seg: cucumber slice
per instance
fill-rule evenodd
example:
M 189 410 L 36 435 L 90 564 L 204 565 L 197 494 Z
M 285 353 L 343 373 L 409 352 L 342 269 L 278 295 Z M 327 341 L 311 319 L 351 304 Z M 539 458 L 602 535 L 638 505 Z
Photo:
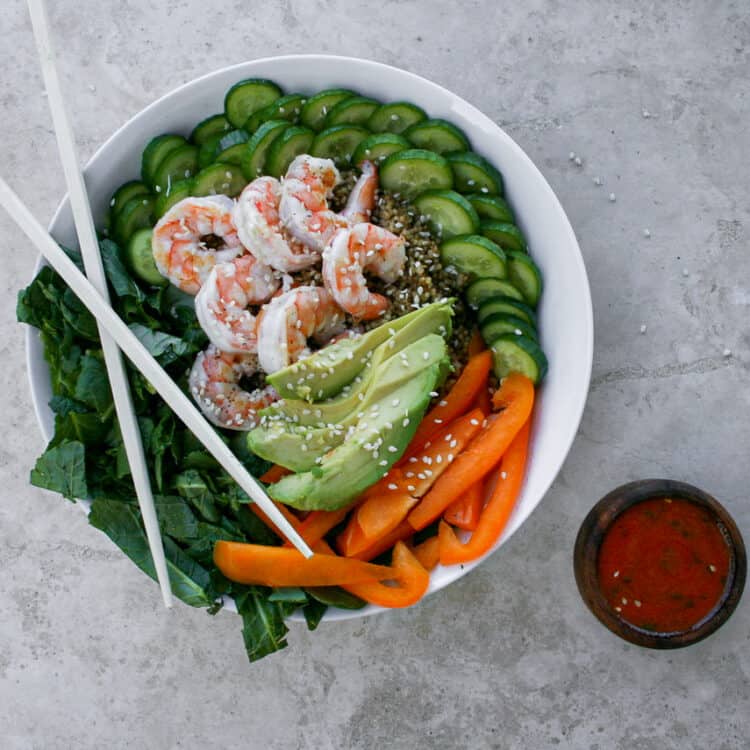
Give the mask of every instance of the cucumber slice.
M 403 132 L 409 127 L 425 120 L 428 116 L 421 108 L 409 102 L 401 101 L 384 104 L 374 111 L 367 124 L 368 128 L 375 133 L 383 133 L 387 132 L 399 134 Z
M 521 292 L 507 280 L 491 278 L 484 278 L 472 282 L 466 289 L 465 294 L 468 304 L 474 309 L 478 309 L 482 303 L 487 300 L 502 296 L 506 296 L 517 300 L 523 302 L 523 298 Z
M 240 160 L 240 166 L 246 178 L 252 180 L 265 173 L 265 166 L 268 150 L 275 139 L 290 126 L 286 120 L 270 120 L 262 124 L 251 137 Z
M 427 190 L 438 189 L 451 189 L 453 182 L 452 172 L 448 163 L 442 156 L 431 151 L 419 149 L 408 149 L 391 155 L 383 163 L 380 170 L 380 184 L 383 189 L 410 199 Z
M 277 120 L 282 119 L 292 123 L 298 122 L 302 107 L 306 101 L 306 97 L 300 94 L 289 94 L 284 96 L 280 97 L 271 104 L 256 112 L 249 117 L 244 126 L 245 130 L 251 133 L 255 131 L 260 125 L 269 120 Z
M 353 91 L 346 89 L 328 89 L 320 92 L 310 97 L 302 108 L 300 119 L 301 124 L 317 132 L 323 129 L 325 119 L 329 112 L 340 102 L 355 95 Z
M 241 159 L 247 149 L 246 145 L 249 139 L 248 133 L 243 129 L 236 129 L 222 136 L 218 142 L 216 148 L 213 161 L 226 163 L 241 164 Z
M 125 253 L 125 258 L 128 266 L 135 275 L 146 283 L 157 286 L 165 286 L 169 281 L 160 274 L 153 259 L 152 246 L 152 228 L 142 228 L 133 233 L 126 246 Z
M 441 154 L 458 151 L 466 151 L 470 149 L 469 141 L 461 130 L 448 121 L 440 119 L 428 119 L 413 125 L 403 132 L 405 137 L 418 148 L 430 150 Z
M 190 140 L 196 145 L 200 146 L 210 138 L 217 135 L 222 135 L 233 129 L 223 113 L 210 116 L 203 120 L 195 126 L 190 136 Z
M 163 134 L 154 138 L 148 143 L 143 152 L 141 166 L 141 175 L 144 182 L 150 185 L 153 184 L 154 175 L 161 162 L 168 153 L 186 144 L 186 140 L 183 136 L 172 134 Z
M 366 97 L 354 96 L 341 101 L 330 110 L 324 122 L 326 129 L 338 125 L 359 125 L 364 126 L 376 109 L 380 106 L 377 101 Z
M 199 169 L 205 168 L 214 162 L 215 155 L 218 147 L 218 144 L 222 137 L 222 136 L 218 134 L 208 138 L 199 148 L 198 157 L 198 165 Z
M 193 176 L 198 171 L 198 147 L 187 144 L 172 151 L 166 155 L 158 167 L 153 177 L 154 189 L 157 194 L 168 190 L 172 182 L 187 179 Z
M 490 277 L 495 278 L 505 278 L 507 274 L 505 254 L 500 247 L 491 241 L 479 235 L 459 235 L 443 242 L 440 249 L 441 261 L 444 267 L 452 266 L 462 273 L 474 279 Z
M 239 82 L 230 88 L 225 97 L 224 107 L 227 120 L 236 128 L 240 128 L 247 120 L 250 115 L 268 105 L 281 96 L 282 91 L 275 83 L 266 79 L 247 79 Z
M 193 195 L 193 179 L 188 179 L 171 183 L 169 189 L 157 195 L 154 205 L 154 215 L 156 220 L 162 217 L 173 205 L 182 200 Z
M 533 307 L 537 305 L 541 295 L 543 283 L 541 271 L 531 258 L 525 253 L 515 250 L 507 250 L 509 280 L 519 289 L 527 303 Z
M 538 336 L 535 328 L 522 319 L 511 315 L 503 314 L 495 314 L 488 317 L 480 326 L 480 330 L 485 341 L 489 344 L 502 335 L 511 334 L 519 336 L 523 335 L 532 340 L 537 341 Z
M 479 307 L 477 318 L 480 328 L 482 323 L 492 315 L 499 314 L 504 314 L 513 316 L 523 320 L 536 329 L 537 323 L 536 316 L 534 310 L 525 303 L 513 298 L 505 296 L 499 296 L 490 298 L 482 302 Z
M 152 227 L 154 223 L 154 199 L 150 196 L 139 195 L 127 201 L 114 219 L 113 226 L 113 235 L 116 241 L 121 247 L 125 246 L 130 238 L 138 229 Z
M 469 202 L 459 194 L 451 190 L 430 190 L 419 195 L 413 202 L 416 209 L 427 218 L 432 230 L 444 238 L 448 238 L 464 234 L 473 234 L 479 228 L 479 217 Z
M 465 196 L 474 207 L 481 219 L 491 219 L 499 222 L 508 223 L 514 223 L 515 219 L 512 210 L 506 201 L 501 197 L 497 195 L 481 194 L 469 194 Z
M 378 133 L 365 138 L 357 147 L 353 155 L 352 160 L 355 165 L 360 166 L 363 161 L 368 160 L 377 164 L 383 161 L 392 154 L 409 148 L 410 144 L 406 139 L 399 135 L 394 133 Z
M 367 605 L 365 601 L 337 586 L 319 586 L 317 587 L 305 587 L 305 591 L 314 599 L 325 605 L 338 607 L 345 609 L 360 609 Z
M 503 195 L 503 179 L 500 172 L 484 158 L 473 152 L 459 152 L 450 154 L 446 157 L 450 163 L 454 174 L 454 188 L 460 192 L 465 193 L 495 194 Z
M 238 195 L 248 182 L 237 165 L 226 163 L 216 163 L 203 169 L 194 177 L 192 194 L 196 197 L 200 197 L 220 194 L 234 197 Z
M 495 339 L 489 346 L 493 353 L 494 363 L 494 371 L 498 378 L 503 378 L 512 372 L 517 372 L 529 377 L 536 385 L 542 380 L 548 369 L 547 359 L 540 347 L 531 339 L 513 334 L 504 334 Z
M 140 181 L 134 180 L 125 183 L 118 188 L 113 195 L 110 201 L 110 216 L 115 217 L 120 211 L 126 202 L 133 198 L 141 195 L 146 196 L 150 194 L 150 191 L 146 184 Z
M 481 234 L 490 239 L 500 246 L 505 250 L 516 250 L 522 252 L 526 252 L 527 248 L 526 241 L 522 233 L 514 224 L 489 220 L 482 220 L 480 226 Z
M 293 159 L 298 155 L 309 153 L 314 137 L 313 131 L 303 126 L 290 126 L 273 141 L 268 151 L 266 162 L 266 172 L 270 175 L 278 178 L 283 176 Z
M 316 135 L 313 141 L 310 153 L 314 156 L 324 158 L 332 158 L 337 165 L 342 166 L 351 163 L 353 154 L 359 144 L 371 134 L 363 127 L 352 125 L 338 125 L 332 127 L 328 127 Z

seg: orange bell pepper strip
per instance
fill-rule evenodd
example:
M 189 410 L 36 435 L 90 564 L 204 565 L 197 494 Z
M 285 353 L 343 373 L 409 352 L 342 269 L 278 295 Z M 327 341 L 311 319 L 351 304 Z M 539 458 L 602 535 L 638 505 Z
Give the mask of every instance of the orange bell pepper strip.
M 407 520 L 403 520 L 397 527 L 387 534 L 374 542 L 373 544 L 360 552 L 351 555 L 352 558 L 364 561 L 369 561 L 377 557 L 393 547 L 397 542 L 409 539 L 414 533 L 414 529 Z
M 489 374 L 492 364 L 492 354 L 488 351 L 483 351 L 470 359 L 450 391 L 444 396 L 443 400 L 426 415 L 420 424 L 404 456 L 398 463 L 400 467 L 420 450 L 448 423 L 467 411 L 481 389 L 486 388 Z
M 215 564 L 228 579 L 239 583 L 274 587 L 297 586 L 319 586 L 372 583 L 393 578 L 393 570 L 387 567 L 316 551 L 312 557 L 306 558 L 296 549 L 226 541 L 222 540 L 215 543 L 213 556 Z
M 371 495 L 363 502 L 353 514 L 346 527 L 337 539 L 337 545 L 342 554 L 349 557 L 370 547 L 397 527 L 406 517 L 419 500 L 406 492 L 397 490 L 388 492 L 382 495 Z
M 344 584 L 342 588 L 372 604 L 393 608 L 397 608 L 411 606 L 420 600 L 426 592 L 429 585 L 430 575 L 417 558 L 408 548 L 404 542 L 400 541 L 394 546 L 391 568 L 391 578 L 397 585 L 386 585 L 378 581 L 354 584 Z
M 275 464 L 259 478 L 261 482 L 268 484 L 275 483 L 285 476 L 292 473 L 288 468 Z
M 478 525 L 465 545 L 460 541 L 447 523 L 441 522 L 439 529 L 439 554 L 441 563 L 446 565 L 469 562 L 478 558 L 490 550 L 502 533 L 507 524 L 513 509 L 523 481 L 528 451 L 530 421 L 527 421 L 510 445 L 501 462 L 501 471 L 496 487 L 481 514 Z
M 255 503 L 251 503 L 246 506 L 252 512 L 283 540 L 285 538 L 282 532 L 276 526 L 259 506 Z M 282 515 L 283 515 L 293 528 L 298 531 L 301 523 L 300 519 L 285 505 L 274 501 L 274 504 Z
M 496 466 L 512 441 L 529 418 L 534 404 L 534 385 L 528 377 L 511 372 L 493 398 L 493 406 L 504 409 L 500 414 L 489 417 L 487 425 L 455 460 L 408 516 L 408 520 L 415 530 L 423 529 L 442 515 L 446 509 L 474 483 L 483 478 Z
M 413 547 L 411 551 L 423 567 L 428 571 L 432 571 L 440 561 L 440 557 L 439 550 L 440 548 L 438 536 L 437 535 L 427 539 L 419 544 Z
M 433 437 L 432 441 L 410 457 L 409 461 L 402 469 L 406 491 L 416 497 L 424 496 L 451 464 L 455 458 L 470 442 L 475 435 L 481 431 L 484 417 L 480 410 L 476 409 L 452 421 Z
M 446 522 L 461 529 L 474 531 L 477 527 L 484 502 L 485 484 L 482 479 L 470 486 L 467 491 L 447 508 L 443 517 Z
M 488 387 L 480 389 L 472 407 L 481 409 L 485 416 L 488 416 L 492 411 L 491 395 Z
M 362 493 L 364 497 L 376 496 L 377 497 L 385 495 L 386 493 L 394 491 L 393 486 L 394 484 L 398 490 L 405 490 L 407 482 L 401 469 L 394 466 L 377 482 Z
M 469 357 L 475 356 L 486 350 L 487 346 L 478 328 L 474 328 L 468 347 L 467 352 Z
M 311 511 L 304 520 L 299 522 L 297 530 L 300 535 L 308 545 L 312 546 L 326 535 L 329 531 L 342 522 L 353 506 L 349 505 L 345 507 L 334 511 Z M 289 541 L 285 541 L 284 546 L 288 547 L 292 546 Z

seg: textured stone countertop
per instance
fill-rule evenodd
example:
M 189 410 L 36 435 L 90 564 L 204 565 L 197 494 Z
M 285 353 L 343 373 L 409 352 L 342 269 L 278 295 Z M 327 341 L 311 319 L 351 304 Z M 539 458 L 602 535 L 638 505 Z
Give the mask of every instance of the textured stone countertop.
M 720 498 L 750 536 L 748 485 L 750 434 L 750 224 L 748 158 L 750 151 L 750 17 L 743 2 L 524 2 L 409 0 L 368 3 L 352 0 L 205 3 L 192 0 L 109 2 L 55 0 L 52 15 L 63 80 L 83 156 L 87 156 L 130 116 L 177 85 L 224 65 L 262 56 L 315 51 L 369 57 L 427 76 L 469 100 L 504 127 L 535 161 L 560 197 L 581 243 L 593 292 L 596 343 L 591 391 L 577 439 L 560 474 L 537 511 L 501 552 L 465 578 L 411 610 L 325 626 L 313 635 L 293 624 L 288 650 L 251 666 L 246 661 L 235 614 L 208 615 L 180 605 L 165 614 L 155 587 L 72 506 L 28 484 L 28 472 L 44 446 L 31 410 L 21 326 L 13 322 L 16 292 L 31 276 L 36 254 L 6 215 L 0 214 L 3 250 L 0 395 L 4 437 L 0 449 L 0 730 L 5 748 L 205 748 L 232 745 L 255 748 L 567 748 L 596 749 L 747 748 L 750 731 L 750 596 L 720 632 L 690 650 L 653 652 L 626 645 L 598 624 L 579 599 L 570 565 L 575 534 L 587 510 L 606 490 L 631 479 L 663 475 L 697 484 Z M 2 12 L 0 170 L 45 223 L 65 190 L 25 5 L 15 0 Z M 582 157 L 581 167 L 568 160 L 570 150 Z

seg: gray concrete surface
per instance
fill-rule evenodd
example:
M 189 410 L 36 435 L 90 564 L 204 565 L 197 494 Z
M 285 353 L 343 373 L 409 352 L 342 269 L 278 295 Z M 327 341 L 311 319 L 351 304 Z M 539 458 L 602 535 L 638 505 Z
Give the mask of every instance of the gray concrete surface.
M 523 2 L 416 0 L 243 3 L 55 0 L 52 16 L 81 150 L 87 156 L 122 122 L 162 93 L 202 73 L 243 59 L 291 52 L 320 51 L 371 57 L 430 77 L 467 98 L 505 127 L 542 169 L 565 205 L 583 248 L 595 301 L 596 351 L 591 393 L 578 438 L 559 477 L 539 509 L 500 554 L 469 576 L 412 610 L 326 627 L 313 635 L 294 625 L 288 650 L 253 666 L 246 664 L 235 615 L 213 617 L 181 606 L 166 615 L 155 589 L 73 506 L 27 484 L 28 471 L 43 446 L 33 418 L 25 377 L 23 329 L 13 322 L 14 295 L 31 273 L 36 254 L 5 215 L 0 215 L 3 251 L 0 394 L 3 429 L 0 455 L 0 745 L 5 748 L 198 748 L 234 745 L 255 748 L 577 748 L 592 749 L 748 748 L 750 726 L 749 596 L 722 631 L 694 648 L 670 654 L 639 650 L 616 639 L 583 608 L 570 570 L 572 546 L 579 523 L 596 498 L 624 480 L 663 475 L 697 483 L 720 498 L 750 535 L 747 478 L 750 441 L 748 194 L 750 19 L 744 2 Z M 1 171 L 46 222 L 64 189 L 24 3 L 12 0 L 3 4 L 0 62 Z M 582 168 L 567 160 L 571 149 L 583 157 Z

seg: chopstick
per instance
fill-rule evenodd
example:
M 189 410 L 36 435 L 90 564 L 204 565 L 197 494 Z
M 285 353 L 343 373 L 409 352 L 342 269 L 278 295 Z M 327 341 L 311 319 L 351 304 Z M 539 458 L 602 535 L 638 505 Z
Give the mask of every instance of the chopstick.
M 27 0 L 61 160 L 69 194 L 71 207 L 86 274 L 104 300 L 109 303 L 107 284 L 84 180 L 79 164 L 72 130 L 55 65 L 55 57 L 50 38 L 48 18 L 43 0 Z M 122 357 L 116 343 L 99 324 L 99 334 L 119 425 L 158 581 L 165 606 L 169 608 L 173 604 L 170 581 L 140 432 Z
M 154 388 L 178 417 L 248 495 L 264 512 L 289 541 L 307 558 L 314 554 L 304 540 L 281 513 L 256 479 L 252 477 L 210 424 L 199 412 L 188 397 L 164 370 L 107 302 L 42 226 L 4 180 L 0 177 L 0 204 L 10 215 L 22 230 L 116 343 L 122 351 Z

